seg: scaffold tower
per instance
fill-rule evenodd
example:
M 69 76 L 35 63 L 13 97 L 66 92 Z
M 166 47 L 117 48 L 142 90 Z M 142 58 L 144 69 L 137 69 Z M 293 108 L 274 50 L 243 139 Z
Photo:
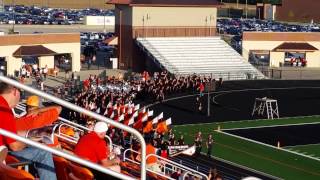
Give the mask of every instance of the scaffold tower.
M 265 111 L 267 115 L 268 120 L 269 119 L 279 118 L 279 113 L 277 100 L 265 97 L 263 98 L 256 98 L 254 103 L 254 107 L 252 112 L 252 116 L 254 116 L 256 114 L 260 116 L 264 116 Z

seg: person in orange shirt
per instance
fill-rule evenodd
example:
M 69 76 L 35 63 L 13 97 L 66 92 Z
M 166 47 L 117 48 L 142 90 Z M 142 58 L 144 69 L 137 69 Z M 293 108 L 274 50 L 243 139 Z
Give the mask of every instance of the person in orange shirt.
M 158 123 L 156 130 L 158 134 L 164 134 L 164 133 L 168 132 L 168 128 L 166 124 L 166 121 L 161 121 L 163 122 Z
M 160 164 L 158 162 L 158 158 L 154 156 L 151 156 L 146 159 L 146 165 L 147 169 L 152 170 L 150 171 L 161 172 Z M 151 142 L 153 141 L 151 140 L 146 139 L 146 156 L 148 156 L 150 154 L 155 154 L 156 156 L 157 152 L 156 154 L 157 149 L 153 146 Z M 137 161 L 141 161 L 141 155 L 138 155 L 136 158 Z M 141 149 L 138 151 L 141 152 Z
M 18 131 L 20 135 L 22 135 L 27 131 L 31 129 L 40 128 L 45 126 L 50 125 L 55 121 L 57 120 L 61 111 L 61 106 L 51 106 L 40 108 L 39 107 L 39 97 L 37 96 L 29 96 L 26 103 L 27 105 L 27 114 L 24 116 L 20 118 L 16 119 L 16 123 L 17 131 Z
M 143 129 L 143 133 L 145 134 L 150 133 L 153 129 L 152 121 L 148 121 L 146 124 L 146 125 Z

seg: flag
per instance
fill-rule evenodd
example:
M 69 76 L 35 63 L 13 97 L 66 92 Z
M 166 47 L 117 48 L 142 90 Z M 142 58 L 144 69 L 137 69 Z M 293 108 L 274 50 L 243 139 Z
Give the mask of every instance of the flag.
M 128 114 L 132 114 L 133 111 L 131 107 L 129 107 L 128 110 Z
M 104 115 L 104 116 L 108 114 L 108 110 L 109 110 L 107 107 L 106 109 L 103 115 Z
M 128 124 L 129 126 L 133 124 L 134 124 L 134 117 L 132 116 L 129 120 Z
M 159 121 L 158 117 L 156 117 L 152 120 L 152 124 L 154 124 L 158 123 L 158 119 Z
M 147 112 L 146 111 L 146 108 L 144 106 L 140 112 L 143 113 Z
M 107 108 L 111 108 L 112 106 L 112 102 L 109 102 L 107 106 Z
M 134 118 L 138 116 L 138 111 L 135 111 L 135 113 L 133 115 Z
M 163 117 L 163 112 L 158 115 L 158 120 L 161 120 Z
M 140 104 L 136 104 L 138 105 L 134 106 L 134 110 L 136 111 L 139 110 L 140 106 Z
M 195 153 L 196 149 L 195 145 L 194 145 L 189 148 L 181 152 L 183 154 L 191 156 Z
M 165 121 L 167 126 L 171 125 L 172 123 L 171 118 L 169 118 Z
M 112 118 L 110 119 L 114 118 L 114 113 L 113 111 L 109 118 Z
M 142 118 L 142 122 L 144 122 L 148 120 L 148 115 L 144 115 Z
M 153 116 L 153 109 L 152 111 L 148 111 L 148 115 L 149 117 Z
M 119 116 L 118 120 L 119 118 L 119 122 L 123 121 L 124 119 L 124 114 L 120 115 L 122 116 Z

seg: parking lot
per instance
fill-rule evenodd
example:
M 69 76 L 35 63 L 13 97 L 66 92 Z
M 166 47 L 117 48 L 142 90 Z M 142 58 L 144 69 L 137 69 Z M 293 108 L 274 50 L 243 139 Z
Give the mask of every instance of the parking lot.
M 217 30 L 219 34 L 223 34 L 232 35 L 233 37 L 231 43 L 234 48 L 239 51 L 241 50 L 242 34 L 245 31 L 268 32 L 320 32 L 320 26 L 312 23 L 308 24 L 290 24 L 279 22 L 266 20 L 252 19 L 247 19 L 225 18 L 221 18 L 217 20 Z
M 0 12 L 0 24 L 25 24 L 30 25 L 34 24 L 49 25 L 63 25 L 82 24 L 85 16 L 114 16 L 113 10 L 109 10 L 95 9 L 92 8 L 88 9 L 77 9 L 79 10 L 65 9 L 51 8 L 43 7 L 29 6 L 17 5 L 13 6 L 5 5 L 4 8 L 4 12 Z

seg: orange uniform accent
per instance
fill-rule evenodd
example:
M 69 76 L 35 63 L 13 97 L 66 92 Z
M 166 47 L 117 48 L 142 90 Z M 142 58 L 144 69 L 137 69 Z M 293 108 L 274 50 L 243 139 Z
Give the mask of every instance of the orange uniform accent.
M 50 125 L 55 121 L 57 120 L 59 115 L 58 111 L 54 108 L 47 111 L 43 112 L 42 112 L 35 116 L 25 116 L 18 119 L 16 119 L 16 127 L 17 131 L 23 131 L 32 129 L 39 128 L 49 125 Z
M 61 132 L 69 136 L 74 136 L 75 134 L 74 130 L 72 129 L 74 128 L 68 127 L 62 127 L 61 130 Z
M 150 144 L 147 144 L 146 149 L 146 155 L 152 154 L 156 154 L 155 147 Z M 157 158 L 153 156 L 149 157 L 146 161 L 146 164 L 153 164 L 157 162 Z
M 148 121 L 146 125 L 143 129 L 143 133 L 150 133 L 148 132 L 152 131 L 153 128 L 152 121 Z
M 166 121 L 165 121 L 158 123 L 156 130 L 159 134 L 164 133 L 166 133 L 168 130 L 168 128 L 166 124 Z

